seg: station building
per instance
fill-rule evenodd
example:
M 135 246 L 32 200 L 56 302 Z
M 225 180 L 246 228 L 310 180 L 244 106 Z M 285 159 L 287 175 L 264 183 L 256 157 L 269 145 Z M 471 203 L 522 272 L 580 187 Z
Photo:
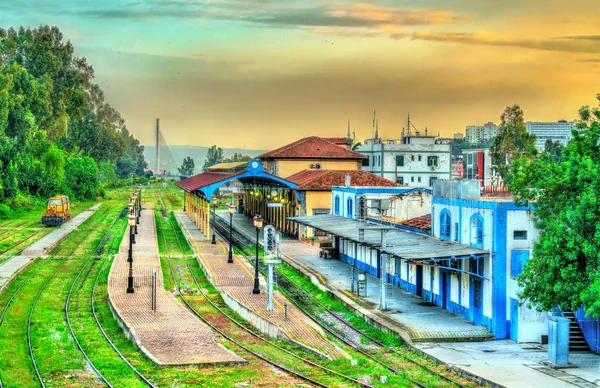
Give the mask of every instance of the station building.
M 358 208 L 351 214 L 343 205 L 342 194 L 356 201 L 351 195 L 367 198 L 384 189 L 354 188 L 334 188 L 332 192 L 332 206 L 336 210 L 337 196 L 341 197 L 339 216 L 319 217 L 296 217 L 298 222 L 331 234 L 340 259 L 353 267 L 383 279 L 388 283 L 420 296 L 427 301 L 468 319 L 474 324 L 487 327 L 496 339 L 510 338 L 519 342 L 541 342 L 541 336 L 547 334 L 547 312 L 539 313 L 519 304 L 517 283 L 514 277 L 518 275 L 531 254 L 532 244 L 538 235 L 531 218 L 532 207 L 517 206 L 510 197 L 481 195 L 480 182 L 476 180 L 440 180 L 435 183 L 429 213 L 413 219 L 430 218 L 430 228 L 427 222 L 411 226 L 401 221 L 382 221 L 378 215 L 363 210 L 364 218 L 361 222 Z M 393 194 L 406 197 L 415 194 L 406 188 L 393 188 L 399 192 Z

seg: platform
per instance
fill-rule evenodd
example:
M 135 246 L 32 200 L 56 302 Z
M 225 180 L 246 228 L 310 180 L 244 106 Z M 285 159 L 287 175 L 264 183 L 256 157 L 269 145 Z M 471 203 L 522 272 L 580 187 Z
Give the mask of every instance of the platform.
M 210 328 L 185 308 L 171 293 L 164 289 L 163 276 L 159 260 L 155 218 L 152 210 L 142 210 L 133 251 L 134 284 L 135 292 L 131 294 L 126 293 L 129 264 L 127 260 L 129 241 L 129 228 L 127 228 L 119 250 L 112 264 L 108 280 L 108 294 L 112 310 L 128 335 L 147 356 L 159 365 L 218 364 L 244 363 L 245 361 L 219 343 Z M 157 285 L 156 290 L 157 308 L 155 313 L 151 308 L 152 270 L 157 270 Z
M 14 256 L 0 264 L 0 293 L 8 283 L 29 264 L 38 257 L 45 257 L 58 243 L 64 239 L 74 230 L 91 216 L 101 205 L 97 204 L 87 210 L 82 212 L 73 218 L 35 242 L 23 250 L 20 255 Z
M 219 239 L 218 244 L 214 245 L 201 234 L 191 219 L 183 211 L 175 211 L 175 216 L 184 234 L 197 255 L 200 263 L 211 283 L 219 290 L 230 307 L 244 317 L 260 331 L 271 336 L 285 339 L 295 343 L 310 351 L 331 359 L 348 356 L 344 351 L 326 339 L 326 334 L 318 325 L 300 311 L 282 295 L 274 291 L 274 312 L 266 312 L 267 296 L 265 279 L 260 274 L 261 293 L 257 295 L 252 294 L 254 275 L 254 269 L 245 258 L 234 255 L 234 263 L 227 263 L 228 248 Z M 284 307 L 287 303 L 287 319 L 284 315 Z

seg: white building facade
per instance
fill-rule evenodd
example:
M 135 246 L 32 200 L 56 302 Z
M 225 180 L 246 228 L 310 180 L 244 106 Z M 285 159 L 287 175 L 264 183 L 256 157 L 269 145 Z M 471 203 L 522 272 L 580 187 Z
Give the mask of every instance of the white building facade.
M 525 122 L 527 132 L 536 136 L 536 146 L 539 150 L 543 150 L 546 142 L 549 138 L 553 141 L 558 141 L 564 145 L 566 145 L 571 139 L 572 135 L 571 131 L 576 128 L 573 122 L 568 122 L 565 120 L 561 120 L 557 122 Z
M 466 126 L 466 134 L 465 138 L 468 142 L 473 144 L 477 144 L 489 141 L 497 136 L 498 130 L 498 126 L 491 122 L 489 122 L 481 126 L 477 125 L 472 125 Z
M 451 144 L 442 144 L 433 136 L 409 135 L 403 137 L 399 140 L 368 139 L 356 150 L 369 158 L 363 160 L 362 169 L 387 179 L 410 187 L 423 188 L 432 187 L 434 181 L 438 179 L 451 179 Z
M 507 197 L 479 197 L 478 186 L 468 187 L 463 183 L 460 189 L 461 182 L 439 182 L 439 187 L 435 187 L 432 208 L 432 234 L 438 238 L 489 250 L 490 256 L 479 259 L 463 260 L 450 268 L 435 271 L 429 284 L 425 281 L 422 288 L 432 294 L 431 298 L 433 302 L 471 320 L 477 325 L 487 326 L 497 339 L 510 338 L 518 342 L 541 342 L 541 336 L 547 334 L 547 312 L 538 312 L 522 305 L 517 295 L 519 288 L 515 277 L 521 273 L 524 265 L 531 255 L 533 244 L 538 235 L 532 220 L 532 208 L 517 205 Z M 424 272 L 423 279 L 430 279 L 429 274 Z M 439 292 L 441 287 L 446 287 L 446 292 Z M 443 301 L 439 300 L 441 294 Z

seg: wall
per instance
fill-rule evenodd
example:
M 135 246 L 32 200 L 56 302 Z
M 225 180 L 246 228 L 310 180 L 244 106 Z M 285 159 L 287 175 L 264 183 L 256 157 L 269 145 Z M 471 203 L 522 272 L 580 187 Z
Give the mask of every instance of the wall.
M 533 242 L 538 238 L 538 232 L 533 223 L 532 216 L 532 212 L 509 210 L 507 213 L 507 242 L 506 246 L 507 252 L 506 268 L 507 278 L 507 321 L 509 326 L 511 318 L 510 298 L 519 300 L 517 293 L 519 289 L 517 281 L 512 275 L 512 266 L 511 253 L 516 250 L 523 251 L 529 251 L 530 255 L 533 247 Z M 523 305 L 518 308 L 518 342 L 541 342 L 541 335 L 547 334 L 547 312 L 538 312 Z M 514 240 L 514 230 L 527 230 L 527 240 Z
M 310 164 L 320 164 L 322 170 L 359 170 L 360 162 L 353 160 L 333 160 L 329 159 L 315 160 L 301 160 L 295 159 L 291 160 L 283 159 L 278 159 L 276 162 L 276 166 L 274 175 L 284 178 L 286 178 L 301 171 L 311 169 Z
M 359 147 L 358 152 L 370 157 L 369 166 L 362 166 L 364 170 L 369 171 L 392 181 L 397 182 L 399 177 L 403 177 L 403 184 L 412 187 L 431 187 L 430 182 L 430 178 L 445 179 L 451 179 L 451 160 L 450 145 L 437 144 L 433 144 L 434 139 L 430 139 L 431 144 L 367 144 Z M 438 166 L 432 169 L 428 164 L 428 156 L 438 156 Z M 404 166 L 398 166 L 396 160 L 396 156 L 404 155 Z M 373 158 L 377 155 L 377 159 Z
M 314 216 L 313 209 L 328 209 L 330 215 L 332 210 L 331 199 L 331 191 L 306 191 L 302 193 L 305 200 L 304 205 L 305 213 L 301 215 Z M 305 237 L 312 237 L 314 234 L 312 228 L 306 227 Z

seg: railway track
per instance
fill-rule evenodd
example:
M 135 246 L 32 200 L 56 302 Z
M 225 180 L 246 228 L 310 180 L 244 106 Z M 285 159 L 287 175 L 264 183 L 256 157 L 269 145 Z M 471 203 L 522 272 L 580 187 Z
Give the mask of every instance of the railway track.
M 364 356 L 395 374 L 405 373 L 406 365 L 401 364 L 407 363 L 417 366 L 430 374 L 438 377 L 455 387 L 468 388 L 472 385 L 466 385 L 392 348 L 387 346 L 371 336 L 355 327 L 329 309 L 286 276 L 277 271 L 279 287 L 279 291 L 288 296 L 295 306 L 302 311 L 326 331 Z M 349 330 L 354 331 L 355 335 L 350 337 L 367 339 L 372 344 L 376 345 L 378 351 L 390 354 L 400 359 L 393 364 L 370 351 L 365 349 L 364 344 L 347 338 L 348 336 L 341 331 L 334 329 L 333 325 L 324 323 L 322 314 L 317 318 L 315 311 L 324 311 L 331 319 L 341 323 Z M 254 267 L 256 261 L 244 251 L 245 247 L 254 244 L 238 231 L 232 230 L 232 244 L 237 247 Z M 211 224 L 224 241 L 229 241 L 229 225 L 219 215 L 216 220 L 211 220 Z M 428 387 L 424 383 L 407 376 L 412 383 L 419 387 Z M 259 269 L 265 276 L 267 268 L 259 261 Z
M 178 294 L 183 302 L 193 313 L 210 327 L 224 338 L 253 355 L 262 360 L 297 378 L 319 387 L 329 387 L 331 383 L 338 383 L 331 378 L 343 379 L 347 383 L 344 385 L 336 384 L 336 386 L 349 386 L 372 387 L 372 385 L 342 374 L 312 361 L 304 358 L 276 344 L 262 336 L 257 334 L 228 314 L 220 307 L 211 300 L 201 288 L 195 275 L 187 260 L 186 263 L 187 268 L 197 289 L 204 299 L 220 314 L 224 316 L 235 325 L 251 336 L 260 341 L 313 368 L 312 373 L 310 377 L 303 373 L 299 373 L 281 364 L 276 362 L 253 350 L 228 335 L 222 330 L 202 316 L 188 301 L 182 293 L 173 268 L 171 257 L 168 250 L 169 245 L 163 232 L 163 239 L 166 251 L 169 268 L 172 277 Z M 177 244 L 171 243 L 171 247 L 177 245 L 181 253 L 183 250 L 183 246 L 175 229 L 169 217 L 169 228 L 175 236 Z M 162 207 L 161 215 L 168 217 L 168 212 L 165 213 L 166 205 L 159 191 L 158 198 Z M 165 221 L 161 219 L 161 228 L 166 229 L 163 225 Z

